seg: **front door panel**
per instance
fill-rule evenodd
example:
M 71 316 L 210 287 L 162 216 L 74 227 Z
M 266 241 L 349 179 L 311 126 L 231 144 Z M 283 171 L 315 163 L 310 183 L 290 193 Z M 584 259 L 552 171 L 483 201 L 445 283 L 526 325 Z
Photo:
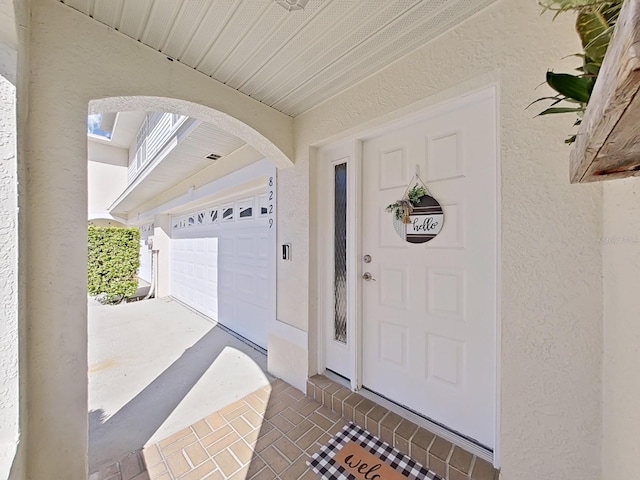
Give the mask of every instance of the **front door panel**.
M 491 91 L 413 125 L 365 141 L 363 145 L 363 255 L 371 255 L 371 262 L 362 266 L 362 272 L 370 272 L 372 279 L 363 281 L 363 382 L 364 386 L 490 448 L 494 446 L 496 381 L 496 359 L 497 171 L 495 97 Z M 410 244 L 400 239 L 394 228 L 391 214 L 385 212 L 385 207 L 401 198 L 417 169 L 430 191 L 443 207 L 446 219 L 441 234 L 426 244 Z

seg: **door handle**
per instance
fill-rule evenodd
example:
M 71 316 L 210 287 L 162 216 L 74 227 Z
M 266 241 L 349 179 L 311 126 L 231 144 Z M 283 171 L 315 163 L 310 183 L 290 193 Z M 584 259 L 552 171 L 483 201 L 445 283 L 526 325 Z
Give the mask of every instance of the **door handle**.
M 372 276 L 370 272 L 365 272 L 364 274 L 363 272 L 362 278 L 366 281 L 376 281 Z

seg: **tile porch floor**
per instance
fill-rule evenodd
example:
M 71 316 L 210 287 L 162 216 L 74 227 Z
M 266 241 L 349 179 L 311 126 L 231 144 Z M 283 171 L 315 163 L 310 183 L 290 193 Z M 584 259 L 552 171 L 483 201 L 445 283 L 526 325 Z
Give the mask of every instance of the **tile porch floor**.
M 309 471 L 305 461 L 348 422 L 336 414 L 279 379 L 267 385 L 190 426 L 153 445 L 148 446 L 140 453 L 134 452 L 91 476 L 89 480 L 154 480 L 285 479 L 290 480 L 319 478 Z
M 488 463 L 460 449 L 388 411 L 356 394 L 348 394 L 342 402 L 339 413 L 324 406 L 340 397 L 341 387 L 321 376 L 315 376 L 308 383 L 308 397 L 298 390 L 280 380 L 276 380 L 184 429 L 146 448 L 141 452 L 134 452 L 90 476 L 89 480 L 220 480 L 267 479 L 302 480 L 319 478 L 306 467 L 306 460 L 324 444 L 350 420 L 354 421 L 429 467 L 448 480 L 494 480 L 498 473 Z

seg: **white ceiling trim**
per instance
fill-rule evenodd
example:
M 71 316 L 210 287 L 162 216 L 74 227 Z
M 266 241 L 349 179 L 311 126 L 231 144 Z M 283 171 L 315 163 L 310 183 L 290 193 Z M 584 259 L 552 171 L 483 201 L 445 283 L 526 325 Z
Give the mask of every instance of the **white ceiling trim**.
M 288 12 L 271 0 L 59 0 L 64 4 L 81 12 L 108 26 L 257 100 L 290 116 L 295 117 L 359 82 L 460 23 L 496 0 L 310 0 L 304 10 Z

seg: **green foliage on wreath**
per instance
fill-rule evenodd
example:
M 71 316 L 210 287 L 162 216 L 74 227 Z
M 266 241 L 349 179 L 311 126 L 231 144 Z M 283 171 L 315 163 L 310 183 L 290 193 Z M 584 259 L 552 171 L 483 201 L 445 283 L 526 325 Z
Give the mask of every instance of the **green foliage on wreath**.
M 416 183 L 406 194 L 406 199 L 401 200 L 387 206 L 386 211 L 394 214 L 396 219 L 401 220 L 405 216 L 407 208 L 410 207 L 407 203 L 407 199 L 412 206 L 416 206 L 420 203 L 421 198 L 428 195 L 428 193 L 425 187 Z
M 110 303 L 131 296 L 136 292 L 138 285 L 137 273 L 140 263 L 140 231 L 135 228 L 99 227 L 90 226 L 88 230 L 88 291 L 91 296 L 103 295 L 105 303 Z

